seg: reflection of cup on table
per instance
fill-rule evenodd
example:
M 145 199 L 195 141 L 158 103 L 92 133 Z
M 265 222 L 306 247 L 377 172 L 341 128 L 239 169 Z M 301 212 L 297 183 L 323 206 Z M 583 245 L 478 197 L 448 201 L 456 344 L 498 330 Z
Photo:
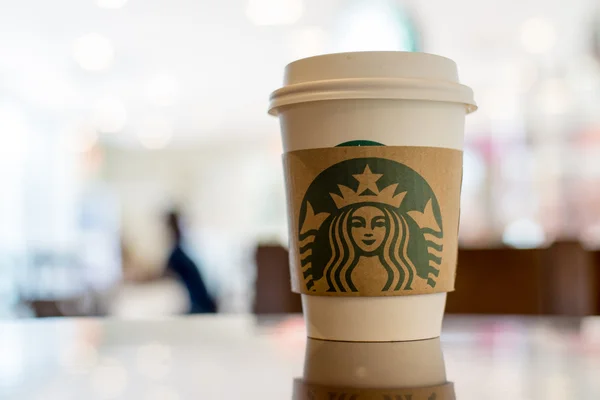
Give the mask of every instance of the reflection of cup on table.
M 294 400 L 315 400 L 336 398 L 354 399 L 399 399 L 426 400 L 432 398 L 437 400 L 454 399 L 454 389 L 452 383 L 447 382 L 444 362 L 439 339 L 408 342 L 376 343 L 358 343 L 323 341 L 309 339 L 307 343 L 303 378 L 294 380 Z
M 270 112 L 279 116 L 282 133 L 288 204 L 292 285 L 295 292 L 301 293 L 308 333 L 313 338 L 352 341 L 385 341 L 425 339 L 439 336 L 447 292 L 454 290 L 465 113 L 475 110 L 472 91 L 458 83 L 456 65 L 450 59 L 422 53 L 366 52 L 334 54 L 299 60 L 286 67 L 285 86 L 272 94 Z

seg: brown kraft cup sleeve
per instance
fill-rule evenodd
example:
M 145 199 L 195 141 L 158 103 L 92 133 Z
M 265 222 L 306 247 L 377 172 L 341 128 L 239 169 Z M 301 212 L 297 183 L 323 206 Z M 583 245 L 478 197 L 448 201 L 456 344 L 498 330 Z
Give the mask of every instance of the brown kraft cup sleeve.
M 462 171 L 462 151 L 443 148 L 421 147 L 369 146 L 365 147 L 341 147 L 301 150 L 285 153 L 284 158 L 290 237 L 290 262 L 293 292 L 325 296 L 392 296 L 449 292 L 454 290 L 457 257 Z
M 294 383 L 293 400 L 455 400 L 454 384 L 450 382 L 441 385 L 429 387 L 409 388 L 374 389 L 368 388 L 355 388 L 333 387 L 310 384 L 305 382 L 301 379 L 296 379 Z

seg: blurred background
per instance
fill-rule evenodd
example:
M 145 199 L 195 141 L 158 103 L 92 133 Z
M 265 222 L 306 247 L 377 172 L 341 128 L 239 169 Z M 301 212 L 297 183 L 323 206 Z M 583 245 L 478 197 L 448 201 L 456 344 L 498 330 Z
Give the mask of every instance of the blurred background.
M 285 205 L 278 121 L 266 114 L 269 93 L 281 85 L 284 65 L 294 59 L 331 52 L 369 50 L 426 51 L 456 60 L 462 81 L 474 89 L 480 109 L 467 118 L 461 224 L 458 291 L 449 298 L 449 311 L 467 313 L 592 314 L 600 312 L 598 288 L 600 235 L 600 1 L 525 0 L 515 2 L 484 0 L 223 0 L 217 1 L 159 0 L 0 0 L 0 318 L 94 315 L 140 318 L 184 313 L 205 300 L 213 303 L 199 312 L 248 313 L 300 311 L 297 296 L 289 294 Z

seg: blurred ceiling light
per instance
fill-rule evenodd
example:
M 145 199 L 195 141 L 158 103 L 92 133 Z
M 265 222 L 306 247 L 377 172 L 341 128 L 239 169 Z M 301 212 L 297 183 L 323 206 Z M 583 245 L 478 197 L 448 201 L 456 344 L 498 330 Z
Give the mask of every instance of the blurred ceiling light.
M 128 0 L 96 0 L 96 4 L 101 8 L 112 9 L 118 9 L 123 7 L 127 4 Z
M 167 74 L 157 74 L 149 79 L 146 85 L 146 94 L 150 103 L 157 106 L 171 106 L 176 102 L 179 91 L 179 86 L 177 80 L 174 76 Z
M 302 17 L 303 11 L 303 0 L 248 0 L 246 10 L 246 14 L 250 21 L 259 26 L 286 25 L 290 25 L 295 23 Z
M 324 29 L 316 26 L 308 26 L 293 30 L 288 37 L 287 46 L 290 52 L 289 56 L 292 61 L 325 53 L 327 34 Z
M 524 218 L 512 222 L 506 226 L 502 238 L 504 244 L 517 248 L 533 248 L 541 246 L 545 241 L 545 232 L 540 224 L 530 219 Z
M 418 51 L 419 35 L 415 28 L 414 22 L 394 0 L 360 0 L 352 3 L 344 11 L 338 20 L 335 38 L 335 50 L 340 52 L 351 51 L 393 50 L 400 51 Z
M 153 150 L 164 148 L 171 140 L 173 136 L 173 129 L 171 124 L 167 118 L 157 115 L 153 115 L 146 118 L 138 127 L 137 134 L 138 139 L 142 146 L 148 149 Z
M 547 19 L 542 17 L 534 17 L 536 18 L 531 18 L 524 22 L 521 28 L 521 42 L 526 51 L 535 54 L 542 54 L 547 52 L 552 49 L 556 41 L 556 33 L 554 25 Z
M 93 116 L 93 124 L 98 131 L 102 133 L 117 133 L 123 130 L 127 121 L 127 111 L 125 105 L 119 98 L 113 97 L 104 97 L 99 100 L 94 107 Z
M 98 135 L 96 130 L 92 124 L 84 120 L 73 120 L 68 123 L 64 130 L 66 145 L 69 150 L 76 153 L 84 153 L 90 151 L 95 146 L 98 141 Z
M 76 61 L 80 66 L 82 68 L 89 71 L 101 71 L 110 67 L 114 60 L 114 49 L 110 40 L 104 36 L 97 33 L 89 33 L 77 39 L 74 44 L 73 55 Z

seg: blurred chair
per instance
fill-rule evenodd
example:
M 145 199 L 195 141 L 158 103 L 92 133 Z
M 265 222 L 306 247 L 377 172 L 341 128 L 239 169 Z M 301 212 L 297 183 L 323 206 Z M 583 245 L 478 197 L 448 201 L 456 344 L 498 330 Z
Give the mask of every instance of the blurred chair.
M 596 291 L 595 302 L 595 314 L 600 316 L 600 250 L 596 250 L 592 252 L 593 268 L 594 279 Z
M 522 250 L 506 248 L 495 248 L 491 249 L 459 249 L 456 290 L 448 295 L 447 306 L 447 313 L 482 314 L 540 314 L 543 310 L 543 291 L 541 278 L 542 274 L 542 256 L 543 250 L 539 249 Z
M 597 291 L 598 286 L 595 277 L 595 267 L 592 253 L 583 248 L 578 241 L 557 241 L 543 253 L 543 271 L 542 280 L 544 284 L 543 301 L 545 307 L 544 311 L 549 314 L 580 316 L 592 315 L 596 313 Z
M 284 247 L 275 245 L 259 245 L 255 253 L 256 267 L 255 299 L 253 310 L 255 314 L 300 313 L 302 310 L 300 296 L 290 291 L 290 277 L 288 252 Z
M 598 300 L 597 287 L 595 280 L 595 271 L 592 254 L 588 252 L 578 242 L 557 242 L 547 249 L 518 249 L 506 248 L 484 249 L 459 249 L 456 291 L 448 295 L 447 313 L 504 314 L 536 314 L 577 316 L 592 315 L 596 313 Z
M 24 304 L 30 307 L 36 318 L 65 317 L 69 317 L 86 316 L 86 314 L 80 311 L 80 307 L 81 299 L 69 299 L 67 300 L 41 300 L 25 301 Z

